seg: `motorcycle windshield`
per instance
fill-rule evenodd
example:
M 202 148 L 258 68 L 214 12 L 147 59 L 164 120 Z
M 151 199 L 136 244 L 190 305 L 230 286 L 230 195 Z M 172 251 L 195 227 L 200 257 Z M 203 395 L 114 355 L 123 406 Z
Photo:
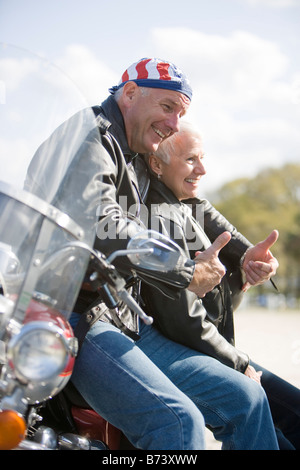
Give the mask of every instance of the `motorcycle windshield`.
M 0 184 L 0 295 L 14 304 L 12 316 L 22 321 L 32 299 L 48 302 L 67 317 L 72 310 L 82 283 L 89 258 L 89 250 L 93 245 L 95 237 L 100 190 L 99 158 L 104 153 L 94 115 L 75 85 L 63 72 L 45 60 L 19 48 L 0 44 L 0 155 L 1 161 Z

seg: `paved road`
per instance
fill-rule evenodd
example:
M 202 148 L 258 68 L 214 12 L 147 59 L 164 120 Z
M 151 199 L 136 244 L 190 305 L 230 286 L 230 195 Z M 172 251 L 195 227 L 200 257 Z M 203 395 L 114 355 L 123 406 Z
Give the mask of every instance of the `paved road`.
M 248 353 L 251 358 L 257 363 L 262 365 L 291 383 L 300 389 L 300 310 L 272 310 L 255 308 L 239 309 L 235 315 L 235 326 L 236 346 L 241 350 Z M 207 450 L 221 449 L 220 443 L 215 441 L 211 433 L 207 431 Z

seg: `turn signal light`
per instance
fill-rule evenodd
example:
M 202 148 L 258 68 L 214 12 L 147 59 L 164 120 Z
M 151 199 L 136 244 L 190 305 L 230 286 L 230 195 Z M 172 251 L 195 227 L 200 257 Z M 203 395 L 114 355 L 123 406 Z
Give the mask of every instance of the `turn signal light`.
M 26 425 L 25 421 L 21 415 L 16 412 L 12 410 L 5 410 L 0 412 L 0 450 L 10 450 L 16 447 L 25 437 L 26 429 Z

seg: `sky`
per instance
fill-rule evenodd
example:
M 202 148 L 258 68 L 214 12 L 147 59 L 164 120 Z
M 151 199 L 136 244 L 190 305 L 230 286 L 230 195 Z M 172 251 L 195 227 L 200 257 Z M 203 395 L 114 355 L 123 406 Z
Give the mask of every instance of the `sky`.
M 0 42 L 24 48 L 47 59 L 62 70 L 80 89 L 88 104 L 98 104 L 108 96 L 108 88 L 118 83 L 122 74 L 130 64 L 144 57 L 156 57 L 173 62 L 187 74 L 193 89 L 193 100 L 185 118 L 197 126 L 202 135 L 207 173 L 200 186 L 204 196 L 221 185 L 236 178 L 255 175 L 266 168 L 272 167 L 279 168 L 286 163 L 300 161 L 300 0 L 154 0 L 150 2 L 93 0 L 0 0 Z

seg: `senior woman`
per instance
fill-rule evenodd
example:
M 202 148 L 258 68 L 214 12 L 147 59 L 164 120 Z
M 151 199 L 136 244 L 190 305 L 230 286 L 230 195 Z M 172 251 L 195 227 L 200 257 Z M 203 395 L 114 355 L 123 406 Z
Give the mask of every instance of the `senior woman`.
M 252 246 L 221 214 L 214 210 L 208 201 L 198 199 L 200 180 L 205 174 L 201 136 L 190 124 L 182 121 L 180 131 L 162 143 L 156 153 L 148 157 L 148 162 L 152 175 L 148 204 L 152 227 L 174 239 L 183 249 L 188 257 L 193 258 L 199 251 L 207 249 L 218 235 L 218 226 L 225 227 L 231 234 L 231 240 L 220 253 L 220 258 L 226 267 L 227 272 L 221 283 L 201 299 L 187 290 L 181 292 L 179 300 L 174 301 L 163 295 L 154 288 L 144 285 L 142 293 L 147 312 L 154 317 L 154 327 L 141 326 L 141 340 L 137 343 L 147 353 L 151 347 L 151 335 L 157 330 L 157 334 L 161 334 L 198 352 L 198 360 L 207 364 L 207 380 L 212 389 L 222 384 L 225 402 L 229 396 L 234 408 L 239 402 L 239 388 L 249 385 L 249 395 L 254 380 L 258 388 L 262 385 L 268 398 L 277 434 L 280 449 L 300 449 L 300 390 L 266 370 L 250 362 L 248 355 L 238 350 L 234 344 L 233 310 L 238 304 L 243 293 L 249 286 L 262 283 L 274 276 L 278 264 L 269 249 L 277 240 L 278 234 L 275 229 L 264 241 Z M 218 439 L 218 430 L 213 423 L 212 415 L 217 412 L 212 407 L 198 403 L 208 425 Z M 156 359 L 159 364 L 161 356 L 165 357 L 169 352 L 160 350 Z M 203 215 L 204 224 L 199 222 L 199 214 Z M 198 214 L 197 220 L 193 217 L 192 212 Z

